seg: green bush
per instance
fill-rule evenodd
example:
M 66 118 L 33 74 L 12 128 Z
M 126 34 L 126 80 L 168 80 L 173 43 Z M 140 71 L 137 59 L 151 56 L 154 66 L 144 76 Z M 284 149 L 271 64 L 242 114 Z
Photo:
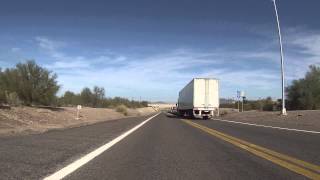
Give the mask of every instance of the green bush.
M 56 81 L 57 75 L 38 65 L 33 61 L 28 61 L 25 63 L 18 63 L 15 68 L 8 68 L 4 70 L 4 71 L 0 73 L 0 94 L 3 100 L 3 92 L 8 92 L 9 94 L 15 92 L 20 100 L 26 105 L 52 105 L 56 98 L 56 94 L 60 88 Z
M 309 71 L 306 74 L 304 78 L 298 80 L 294 80 L 290 86 L 286 88 L 287 94 L 287 101 L 288 109 L 295 110 L 311 110 L 320 109 L 320 67 L 318 66 L 313 65 L 309 67 Z

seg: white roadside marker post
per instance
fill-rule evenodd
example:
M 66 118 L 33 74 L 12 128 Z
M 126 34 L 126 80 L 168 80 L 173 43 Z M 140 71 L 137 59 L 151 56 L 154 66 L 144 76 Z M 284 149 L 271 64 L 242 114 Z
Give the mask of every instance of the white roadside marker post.
M 76 120 L 79 120 L 80 118 L 80 111 L 82 108 L 82 106 L 81 105 L 77 105 L 77 111 Z

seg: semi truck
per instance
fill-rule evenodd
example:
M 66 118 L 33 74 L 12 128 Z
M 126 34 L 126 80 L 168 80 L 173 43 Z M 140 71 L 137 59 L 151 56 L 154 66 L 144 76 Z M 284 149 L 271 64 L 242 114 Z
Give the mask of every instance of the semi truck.
M 177 106 L 177 111 L 180 116 L 187 116 L 197 118 L 201 118 L 206 119 L 211 118 L 215 116 L 219 116 L 219 80 L 211 78 L 194 78 L 179 92 L 179 96 Z

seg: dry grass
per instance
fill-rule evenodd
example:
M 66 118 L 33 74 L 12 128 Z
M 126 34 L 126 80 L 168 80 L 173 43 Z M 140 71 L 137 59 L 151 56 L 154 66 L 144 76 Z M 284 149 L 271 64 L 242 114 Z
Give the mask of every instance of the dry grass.
M 35 133 L 44 132 L 50 129 L 65 128 L 79 126 L 96 123 L 97 122 L 105 121 L 124 118 L 130 116 L 148 115 L 155 112 L 150 108 L 144 108 L 130 109 L 122 107 L 118 109 L 98 108 L 89 108 L 85 107 L 80 110 L 80 119 L 76 120 L 77 111 L 75 107 L 67 107 L 51 109 L 46 108 L 24 107 L 12 107 L 9 109 L 0 109 L 0 135 L 20 134 Z
M 128 108 L 124 105 L 120 105 L 115 108 L 117 112 L 121 113 L 126 116 L 128 116 L 128 109 L 127 111 Z
M 307 111 L 309 110 L 301 111 L 303 110 L 299 111 L 289 111 L 287 116 L 282 116 L 281 117 L 280 112 L 266 112 L 252 111 L 248 111 L 241 113 L 229 113 L 223 116 L 222 118 L 224 119 L 245 122 L 254 123 L 266 125 L 277 126 L 291 128 L 296 128 L 310 130 L 314 130 L 319 131 L 320 129 L 320 110 L 316 110 L 312 111 L 312 110 Z

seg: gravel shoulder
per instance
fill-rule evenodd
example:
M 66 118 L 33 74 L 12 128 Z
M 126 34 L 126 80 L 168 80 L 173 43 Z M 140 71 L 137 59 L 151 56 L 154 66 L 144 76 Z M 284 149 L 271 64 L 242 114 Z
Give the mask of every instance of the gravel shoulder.
M 230 111 L 227 113 L 221 116 L 221 119 L 228 120 L 243 122 L 250 123 L 265 125 L 275 126 L 287 128 L 291 128 L 307 130 L 320 131 L 320 111 L 318 110 L 302 110 L 300 111 L 288 111 L 288 115 L 286 116 L 282 116 L 281 117 L 280 112 L 269 112 L 249 111 L 240 113 L 232 111 Z
M 128 114 L 126 117 L 123 113 L 117 112 L 113 109 L 105 108 L 93 108 L 85 107 L 80 110 L 80 119 L 76 119 L 77 109 L 74 107 L 48 108 L 24 107 L 13 107 L 10 109 L 0 109 L 0 136 L 22 135 L 38 133 L 42 133 L 52 129 L 62 129 L 66 128 L 82 126 L 92 124 L 99 122 L 120 119 L 127 117 L 134 117 L 145 116 L 151 114 L 155 112 L 155 110 L 149 107 L 144 108 L 130 109 L 127 110 Z

